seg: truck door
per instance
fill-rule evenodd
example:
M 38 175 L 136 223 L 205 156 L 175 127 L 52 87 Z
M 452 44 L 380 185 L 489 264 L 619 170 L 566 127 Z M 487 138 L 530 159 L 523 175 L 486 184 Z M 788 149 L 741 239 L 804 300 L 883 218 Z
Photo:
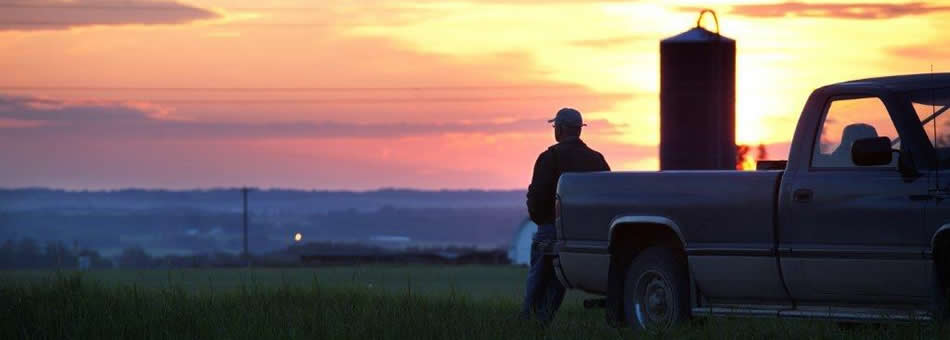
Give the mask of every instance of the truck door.
M 936 249 L 932 249 L 937 233 L 950 227 L 950 198 L 950 167 L 950 124 L 950 111 L 950 88 L 938 88 L 921 90 L 909 96 L 912 106 L 933 149 L 926 152 L 936 158 L 929 161 L 923 167 L 928 168 L 927 172 L 930 177 L 929 181 L 933 195 L 927 205 L 921 243 L 926 246 L 931 257 Z M 937 276 L 936 272 L 931 274 Z
M 901 149 L 900 135 L 884 101 L 877 97 L 844 97 L 830 100 L 824 107 L 808 166 L 786 175 L 780 199 L 782 212 L 779 251 L 787 285 L 793 297 L 803 303 L 810 301 L 862 301 L 878 303 L 905 301 L 909 298 L 928 294 L 928 270 L 919 241 L 922 234 L 924 211 L 928 189 L 926 176 L 910 180 L 897 171 L 897 155 L 889 165 L 871 167 L 852 164 L 850 153 L 851 144 L 857 139 L 885 136 L 891 139 L 895 149 Z

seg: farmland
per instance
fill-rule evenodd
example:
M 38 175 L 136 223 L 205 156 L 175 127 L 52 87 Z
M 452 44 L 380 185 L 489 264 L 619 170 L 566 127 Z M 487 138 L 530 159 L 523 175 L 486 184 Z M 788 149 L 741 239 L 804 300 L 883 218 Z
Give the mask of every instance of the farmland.
M 824 321 L 761 319 L 699 319 L 665 333 L 641 333 L 605 326 L 602 310 L 585 310 L 580 303 L 587 295 L 571 291 L 553 324 L 546 328 L 516 319 L 526 268 L 502 266 L 352 266 L 341 267 L 274 269 L 153 270 L 106 270 L 81 273 L 45 271 L 5 271 L 0 280 L 0 338 L 187 338 L 258 339 L 262 338 L 483 339 L 691 338 L 696 339 L 726 338 L 755 339 L 843 338 L 847 339 L 950 338 L 948 329 L 933 323 L 842 324 Z

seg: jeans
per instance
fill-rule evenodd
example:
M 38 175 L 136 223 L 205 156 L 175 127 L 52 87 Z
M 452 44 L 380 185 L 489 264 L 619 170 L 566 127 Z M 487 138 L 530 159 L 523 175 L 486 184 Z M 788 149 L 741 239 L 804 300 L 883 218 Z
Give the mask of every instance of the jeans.
M 549 323 L 560 306 L 565 294 L 565 289 L 555 276 L 552 256 L 544 254 L 538 242 L 556 240 L 556 229 L 552 224 L 541 225 L 533 237 L 530 258 L 530 267 L 526 284 L 526 291 L 521 314 L 522 318 L 529 319 L 535 317 L 543 323 Z

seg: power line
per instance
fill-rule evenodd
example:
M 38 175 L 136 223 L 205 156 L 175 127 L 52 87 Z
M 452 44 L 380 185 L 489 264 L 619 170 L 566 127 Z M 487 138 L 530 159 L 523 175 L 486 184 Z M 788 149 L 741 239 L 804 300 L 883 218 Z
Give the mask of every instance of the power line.
M 243 214 L 242 218 L 243 232 L 243 251 L 242 255 L 244 259 L 248 268 L 251 264 L 251 260 L 248 247 L 248 199 L 247 199 L 249 188 L 245 187 L 241 189 L 243 200 Z

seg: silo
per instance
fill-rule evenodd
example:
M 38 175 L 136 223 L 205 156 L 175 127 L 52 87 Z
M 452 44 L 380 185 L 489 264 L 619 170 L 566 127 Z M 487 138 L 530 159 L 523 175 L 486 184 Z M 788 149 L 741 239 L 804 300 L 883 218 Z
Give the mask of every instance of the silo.
M 732 170 L 736 169 L 735 120 L 735 66 L 736 48 L 735 41 L 719 34 L 718 19 L 716 19 L 716 33 L 709 31 L 700 26 L 703 15 L 710 12 L 715 19 L 715 13 L 704 9 L 695 28 L 661 41 L 660 48 L 660 170 L 709 170 L 713 169 Z

